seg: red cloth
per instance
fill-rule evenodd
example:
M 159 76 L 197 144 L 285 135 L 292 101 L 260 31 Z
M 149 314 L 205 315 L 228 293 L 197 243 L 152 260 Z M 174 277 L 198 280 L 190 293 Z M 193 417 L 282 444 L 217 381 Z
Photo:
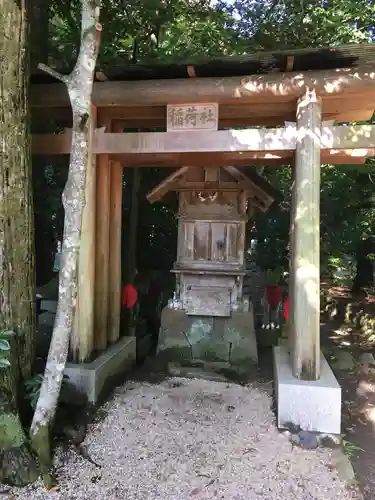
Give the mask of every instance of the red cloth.
M 278 285 L 270 285 L 266 287 L 267 300 L 269 305 L 272 306 L 277 306 L 282 300 L 282 288 Z
M 284 317 L 286 321 L 288 321 L 289 313 L 289 297 L 287 297 L 284 303 Z
M 122 292 L 122 300 L 121 298 L 122 307 L 124 307 L 128 309 L 132 309 L 135 305 L 137 301 L 137 292 L 136 288 L 132 285 L 128 284 L 123 287 Z

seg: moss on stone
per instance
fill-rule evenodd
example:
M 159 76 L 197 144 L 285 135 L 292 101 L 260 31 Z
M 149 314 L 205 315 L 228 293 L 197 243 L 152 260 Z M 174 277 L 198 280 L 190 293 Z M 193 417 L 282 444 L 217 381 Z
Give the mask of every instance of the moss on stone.
M 0 413 L 0 449 L 5 449 L 13 447 L 18 447 L 22 446 L 25 442 L 25 435 L 19 418 L 17 414 L 11 413 Z

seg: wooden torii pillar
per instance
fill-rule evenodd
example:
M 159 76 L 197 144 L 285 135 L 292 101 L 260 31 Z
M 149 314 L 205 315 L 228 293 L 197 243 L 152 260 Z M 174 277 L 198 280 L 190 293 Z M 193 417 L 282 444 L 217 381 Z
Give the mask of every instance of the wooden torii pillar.
M 290 325 L 292 366 L 293 374 L 296 378 L 304 380 L 319 380 L 320 374 L 320 219 L 321 117 L 321 101 L 312 90 L 299 99 L 297 107 L 297 133 L 296 154 L 293 183 L 291 225 L 291 282 L 290 286 L 291 298 Z
M 117 341 L 120 335 L 121 289 L 121 234 L 122 212 L 122 167 L 120 163 L 111 160 L 107 154 L 99 154 L 98 159 L 96 201 L 96 247 L 95 268 L 96 272 L 95 289 L 95 350 L 99 352 L 105 350 L 108 345 Z M 104 125 L 108 131 L 112 131 L 111 121 L 107 121 Z M 123 129 L 115 126 L 113 132 L 121 132 Z
M 92 151 L 86 174 L 85 206 L 83 215 L 81 241 L 78 271 L 78 288 L 77 303 L 72 336 L 70 347 L 72 357 L 75 362 L 84 362 L 89 361 L 93 353 L 104 351 L 108 345 L 117 341 L 120 335 L 121 255 L 122 190 L 122 166 L 117 162 L 111 161 L 108 154 L 95 155 Z M 111 121 L 103 122 L 94 110 L 91 126 L 91 140 L 92 140 L 97 123 L 111 131 Z M 116 128 L 115 132 L 122 131 Z
M 75 362 L 86 362 L 90 357 L 94 347 L 94 300 L 95 278 L 95 267 L 93 264 L 95 260 L 96 250 L 95 224 L 96 214 L 96 185 L 97 181 L 96 156 L 92 151 L 95 130 L 97 122 L 97 109 L 93 106 L 92 116 L 90 124 L 89 149 L 89 158 L 86 171 L 85 206 L 83 211 L 78 269 L 77 292 L 77 300 L 70 346 L 72 357 Z

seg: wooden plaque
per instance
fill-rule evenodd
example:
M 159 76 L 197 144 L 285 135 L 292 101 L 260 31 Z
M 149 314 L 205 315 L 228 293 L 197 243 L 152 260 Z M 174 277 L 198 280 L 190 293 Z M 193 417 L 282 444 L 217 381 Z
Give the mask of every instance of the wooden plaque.
M 167 105 L 167 132 L 178 131 L 218 131 L 218 123 L 219 107 L 217 103 L 187 103 L 189 104 Z

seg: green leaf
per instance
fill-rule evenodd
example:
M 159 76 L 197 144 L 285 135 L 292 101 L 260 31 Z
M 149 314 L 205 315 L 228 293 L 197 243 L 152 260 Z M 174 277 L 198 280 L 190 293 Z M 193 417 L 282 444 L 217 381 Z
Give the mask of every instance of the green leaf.
M 0 358 L 0 369 L 4 368 L 8 368 L 10 365 L 10 361 L 8 359 L 4 358 Z
M 0 351 L 9 351 L 10 349 L 10 344 L 7 340 L 0 338 Z
M 8 339 L 13 337 L 14 335 L 15 337 L 15 332 L 10 330 L 4 330 L 0 332 L 0 338 L 4 338 Z

